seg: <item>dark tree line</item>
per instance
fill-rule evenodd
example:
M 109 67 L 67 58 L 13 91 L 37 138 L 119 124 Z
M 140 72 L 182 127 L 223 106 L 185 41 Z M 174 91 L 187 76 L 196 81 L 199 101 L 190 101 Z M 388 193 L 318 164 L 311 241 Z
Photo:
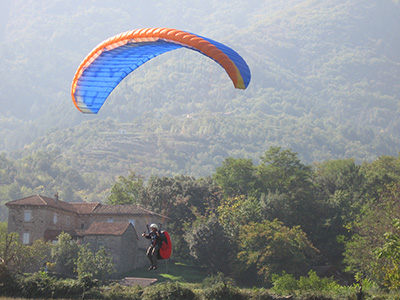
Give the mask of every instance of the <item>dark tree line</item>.
M 295 152 L 272 146 L 261 158 L 257 166 L 249 159 L 227 157 L 211 177 L 197 179 L 189 176 L 161 177 L 153 176 L 146 180 L 133 172 L 127 177 L 121 176 L 113 186 L 108 203 L 137 203 L 158 212 L 168 215 L 171 219 L 168 228 L 172 235 L 174 243 L 174 260 L 192 260 L 214 272 L 218 271 L 243 280 L 269 281 L 272 274 L 290 273 L 298 277 L 319 266 L 330 266 L 340 274 L 348 273 L 353 276 L 369 278 L 379 284 L 397 288 L 396 276 L 400 276 L 396 264 L 400 255 L 400 238 L 397 221 L 400 192 L 400 158 L 385 155 L 370 163 L 356 164 L 353 159 L 333 160 L 311 165 L 304 165 Z
M 236 278 L 268 281 L 273 273 L 279 274 L 284 271 L 299 276 L 318 266 L 331 266 L 340 273 L 346 272 L 359 278 L 368 278 L 380 284 L 397 287 L 399 244 L 400 235 L 397 220 L 399 213 L 400 158 L 392 156 L 382 156 L 372 162 L 359 164 L 352 159 L 331 160 L 310 165 L 304 164 L 295 152 L 271 146 L 262 156 L 257 165 L 250 159 L 227 157 L 211 176 L 197 178 L 185 175 L 144 177 L 133 171 L 127 176 L 120 176 L 114 183 L 106 181 L 100 182 L 91 174 L 77 172 L 61 159 L 58 151 L 47 152 L 41 151 L 19 160 L 13 160 L 4 154 L 0 155 L 0 194 L 3 202 L 38 193 L 52 195 L 57 189 L 65 200 L 75 200 L 98 201 L 102 194 L 110 204 L 124 204 L 135 203 L 169 217 L 168 228 L 174 242 L 174 260 L 195 261 L 197 265 L 205 266 L 212 272 L 219 271 Z M 110 187 L 108 194 L 103 191 Z

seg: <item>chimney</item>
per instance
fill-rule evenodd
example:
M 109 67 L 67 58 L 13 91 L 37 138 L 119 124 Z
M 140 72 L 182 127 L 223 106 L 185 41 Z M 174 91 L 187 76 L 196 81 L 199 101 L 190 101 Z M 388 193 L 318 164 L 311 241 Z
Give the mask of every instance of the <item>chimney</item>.
M 58 202 L 59 198 L 58 192 L 54 195 L 55 197 L 55 201 Z

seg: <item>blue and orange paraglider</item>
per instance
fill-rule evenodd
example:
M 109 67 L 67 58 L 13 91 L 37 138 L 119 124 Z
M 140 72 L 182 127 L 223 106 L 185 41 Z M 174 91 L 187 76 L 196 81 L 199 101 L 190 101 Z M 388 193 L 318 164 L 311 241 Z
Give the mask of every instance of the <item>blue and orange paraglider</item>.
M 72 83 L 71 94 L 75 106 L 83 113 L 97 113 L 109 95 L 120 82 L 129 74 L 143 64 L 153 58 L 166 52 L 183 47 L 197 51 L 219 63 L 225 70 L 236 88 L 245 90 L 248 85 L 251 77 L 249 68 L 241 56 L 232 49 L 216 41 L 191 33 L 174 29 L 164 28 L 148 28 L 146 29 L 139 29 L 123 33 L 106 40 L 97 46 L 83 61 L 77 70 Z

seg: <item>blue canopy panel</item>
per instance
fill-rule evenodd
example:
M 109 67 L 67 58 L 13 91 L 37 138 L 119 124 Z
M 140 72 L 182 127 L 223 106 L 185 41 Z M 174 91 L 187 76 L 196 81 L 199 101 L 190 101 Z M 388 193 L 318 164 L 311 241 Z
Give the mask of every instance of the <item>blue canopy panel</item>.
M 116 48 L 109 51 L 105 50 L 85 69 L 78 80 L 75 95 L 77 103 L 80 107 L 82 112 L 93 113 L 97 113 L 109 95 L 120 82 L 128 75 L 137 68 L 151 59 L 159 55 L 182 47 L 181 45 L 158 40 L 153 42 L 131 43 Z

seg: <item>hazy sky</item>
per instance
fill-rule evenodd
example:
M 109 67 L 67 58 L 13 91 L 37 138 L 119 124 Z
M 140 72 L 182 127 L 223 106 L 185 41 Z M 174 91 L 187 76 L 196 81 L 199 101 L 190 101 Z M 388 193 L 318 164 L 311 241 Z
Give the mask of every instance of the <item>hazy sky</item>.
M 6 25 L 8 21 L 8 18 L 10 9 L 10 5 L 12 0 L 2 0 L 0 3 L 0 42 L 3 38 L 3 37 Z

